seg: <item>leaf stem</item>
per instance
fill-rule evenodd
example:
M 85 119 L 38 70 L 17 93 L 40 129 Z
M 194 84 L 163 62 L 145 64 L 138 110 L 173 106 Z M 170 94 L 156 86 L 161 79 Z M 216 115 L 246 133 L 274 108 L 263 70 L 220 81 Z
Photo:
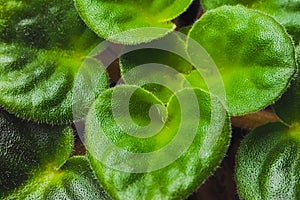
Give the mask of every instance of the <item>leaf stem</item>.
M 231 118 L 231 122 L 233 126 L 249 130 L 253 130 L 255 128 L 264 124 L 272 122 L 276 122 L 280 121 L 277 115 L 273 112 L 265 110 L 261 110 L 263 111 L 260 111 L 242 116 L 237 117 L 233 117 Z

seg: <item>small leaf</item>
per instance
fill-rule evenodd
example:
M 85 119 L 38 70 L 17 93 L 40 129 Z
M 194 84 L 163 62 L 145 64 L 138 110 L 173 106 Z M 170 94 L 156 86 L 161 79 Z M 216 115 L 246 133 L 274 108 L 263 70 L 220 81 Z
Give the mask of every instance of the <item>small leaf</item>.
M 80 0 L 75 0 L 75 4 L 81 17 L 90 28 L 101 37 L 117 43 L 126 44 L 136 44 L 150 41 L 154 39 L 162 37 L 176 28 L 175 24 L 171 23 L 171 20 L 177 17 L 187 9 L 192 2 L 192 0 L 175 0 L 171 1 L 165 0 L 146 0 L 137 2 L 132 0 L 128 1 L 129 0 L 113 1 L 108 1 L 102 0 L 98 1 Z
M 120 63 L 121 71 L 122 75 L 123 75 L 134 68 L 144 64 L 152 63 L 156 63 L 165 65 L 175 69 L 179 73 L 183 73 L 185 74 L 190 72 L 194 68 L 186 59 L 187 56 L 185 50 L 185 41 L 183 41 L 181 37 L 183 34 L 176 32 L 174 32 L 163 38 L 158 39 L 146 44 L 142 44 L 133 46 L 126 46 L 124 50 L 125 54 L 120 58 Z M 164 50 L 169 48 L 169 51 Z
M 300 134 L 299 127 L 292 127 L 290 128 L 280 123 L 271 123 L 257 128 L 244 139 L 238 152 L 236 164 L 236 178 L 238 187 L 238 191 L 241 198 L 246 200 L 259 199 L 298 199 L 300 194 L 300 173 L 299 169 L 300 165 Z
M 208 93 L 198 89 L 185 89 L 172 96 L 166 107 L 154 95 L 143 89 L 135 86 L 118 86 L 101 94 L 95 102 L 88 115 L 86 127 L 86 141 L 89 158 L 98 178 L 111 196 L 115 199 L 183 199 L 200 186 L 216 168 L 224 156 L 230 140 L 230 128 L 225 109 L 217 98 L 211 98 Z
M 254 0 L 248 1 L 250 0 L 202 0 L 202 4 L 204 8 L 208 10 L 216 8 L 223 5 L 234 5 L 241 4 L 246 6 L 250 8 L 256 9 L 267 13 L 271 15 L 282 24 L 285 26 L 289 34 L 293 36 L 296 43 L 300 43 L 300 11 L 299 13 L 300 5 L 300 0 L 263 0 L 265 1 Z
M 194 67 L 187 61 L 187 55 L 185 49 L 185 42 L 180 38 L 181 34 L 176 32 L 174 32 L 163 38 L 150 42 L 150 43 L 132 46 L 128 46 L 124 48 L 124 53 L 120 58 L 120 67 L 122 80 L 127 84 L 141 86 L 154 94 L 164 102 L 167 103 L 174 92 L 183 88 L 181 86 L 183 79 L 182 74 L 189 74 Z
M 67 161 L 72 149 L 73 143 L 73 134 L 70 128 L 63 126 L 53 126 L 24 122 L 18 119 L 2 110 L 0 110 L 0 172 L 0 199 L 60 199 L 79 200 L 84 199 L 88 200 L 93 199 L 110 199 L 98 183 L 90 167 L 89 163 L 85 157 L 73 157 Z
M 248 9 L 242 6 L 223 6 L 205 13 L 194 25 L 189 33 L 189 37 L 195 40 L 204 47 L 215 62 L 223 79 L 227 98 L 227 107 L 229 114 L 235 116 L 257 111 L 263 108 L 277 100 L 287 87 L 291 78 L 296 71 L 295 50 L 291 39 L 282 26 L 276 22 L 273 18 L 258 11 Z M 196 65 L 197 52 L 195 52 L 188 41 L 188 50 L 194 64 Z
M 277 115 L 286 123 L 290 125 L 294 123 L 300 123 L 300 94 L 300 79 L 299 75 L 296 75 L 294 79 L 291 81 L 291 85 L 288 89 L 279 100 L 274 105 L 275 110 Z M 297 62 L 298 64 L 298 69 L 300 65 L 300 47 L 299 45 L 296 49 L 298 54 L 298 58 Z M 299 73 L 299 69 L 298 70 L 298 74 Z
M 73 120 L 72 109 L 72 100 L 74 80 L 82 63 L 86 59 L 97 61 L 91 57 L 86 57 L 88 54 L 102 39 L 99 38 L 84 25 L 77 13 L 72 1 L 68 0 L 58 1 L 47 1 L 43 0 L 31 1 L 22 1 L 18 0 L 10 1 L 5 1 L 1 0 L 0 17 L 0 103 L 6 110 L 17 115 L 22 118 L 29 119 L 40 122 L 45 122 L 53 124 L 61 124 L 69 122 Z M 108 87 L 108 79 L 106 75 L 101 78 L 105 86 L 101 90 Z M 99 61 L 97 65 L 102 66 Z

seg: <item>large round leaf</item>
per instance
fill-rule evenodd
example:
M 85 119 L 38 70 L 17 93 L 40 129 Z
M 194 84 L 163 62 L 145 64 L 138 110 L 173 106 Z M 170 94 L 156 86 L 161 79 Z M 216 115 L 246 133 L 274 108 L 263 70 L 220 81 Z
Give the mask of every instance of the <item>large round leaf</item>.
M 0 172 L 0 199 L 60 199 L 79 200 L 84 199 L 88 200 L 93 199 L 109 199 L 97 181 L 86 158 L 82 157 L 71 158 L 67 161 L 72 149 L 73 143 L 73 136 L 72 131 L 69 127 L 61 126 L 54 126 L 24 122 L 0 109 Z
M 134 86 L 118 86 L 101 94 L 95 102 L 88 115 L 86 127 L 86 141 L 89 158 L 98 178 L 111 196 L 116 199 L 182 199 L 198 188 L 216 168 L 224 156 L 230 140 L 230 129 L 227 115 L 223 106 L 217 98 L 210 98 L 209 94 L 198 89 L 185 89 L 176 93 L 169 101 L 167 107 L 152 94 L 145 90 Z M 214 108 L 217 113 L 212 113 Z
M 202 4 L 204 8 L 208 10 L 211 9 L 216 8 L 222 5 L 234 5 L 241 4 L 251 8 L 257 9 L 272 15 L 281 23 L 286 27 L 288 32 L 293 36 L 296 43 L 300 43 L 300 11 L 299 13 L 300 5 L 300 0 L 266 0 L 262 1 L 258 0 L 250 0 L 252 1 L 246 0 L 202 0 Z
M 300 131 L 299 127 L 292 127 L 290 128 L 280 123 L 271 123 L 258 128 L 251 133 L 243 140 L 237 156 L 236 167 L 236 177 L 238 188 L 238 192 L 241 198 L 246 200 L 259 199 L 287 199 L 294 200 L 299 199 L 300 191 L 300 173 L 299 169 L 300 165 Z
M 175 29 L 175 24 L 171 23 L 171 20 L 175 18 L 185 11 L 193 1 L 191 0 L 175 0 L 171 1 L 167 0 L 147 0 L 139 1 L 129 0 L 110 1 L 100 0 L 96 1 L 84 0 L 74 0 L 79 13 L 87 25 L 100 36 L 113 42 L 125 44 L 134 44 L 151 41 L 152 40 L 163 36 Z
M 227 109 L 231 115 L 240 115 L 256 111 L 263 108 L 277 100 L 287 87 L 291 78 L 296 71 L 295 52 L 291 38 L 286 32 L 284 28 L 271 17 L 260 12 L 240 6 L 223 6 L 205 13 L 194 25 L 189 33 L 189 37 L 193 39 L 205 48 L 215 62 L 223 79 L 226 92 L 227 102 Z M 197 57 L 197 52 L 194 52 L 189 39 L 188 49 L 193 63 Z
M 92 32 L 86 27 L 77 14 L 76 10 L 71 0 L 55 1 L 38 0 L 32 1 L 19 1 L 21 0 L 7 1 L 1 0 L 0 15 L 0 104 L 4 106 L 7 110 L 23 118 L 30 119 L 35 121 L 59 124 L 69 122 L 73 120 L 72 109 L 72 93 L 74 81 L 80 66 L 88 54 L 101 40 Z M 107 88 L 108 82 L 107 76 L 101 76 L 101 80 Z M 94 60 L 100 66 L 102 65 L 92 57 L 87 59 Z

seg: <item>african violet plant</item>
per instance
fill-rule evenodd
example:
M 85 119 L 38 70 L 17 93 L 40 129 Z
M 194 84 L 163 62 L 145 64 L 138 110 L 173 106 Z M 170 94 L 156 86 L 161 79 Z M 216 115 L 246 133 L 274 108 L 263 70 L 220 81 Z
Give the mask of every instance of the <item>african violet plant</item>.
M 29 0 L 0 1 L 0 111 L 0 170 L 0 199 L 184 199 L 199 187 L 216 169 L 225 155 L 231 138 L 230 116 L 238 116 L 261 110 L 275 102 L 274 109 L 282 121 L 265 125 L 254 130 L 243 140 L 236 160 L 236 179 L 240 199 L 297 199 L 300 195 L 300 177 L 299 170 L 300 148 L 298 100 L 300 96 L 295 46 L 299 45 L 300 27 L 300 1 L 256 1 L 202 0 L 204 14 L 190 27 L 178 27 L 175 20 L 191 6 L 192 0 L 110 1 L 65 0 L 61 1 Z M 105 68 L 117 58 L 121 73 L 121 78 L 116 87 L 109 88 L 109 76 Z M 74 143 L 74 134 L 81 136 L 87 151 L 86 155 L 70 156 Z M 106 42 L 102 43 L 104 39 L 122 45 L 112 58 L 107 52 L 113 44 Z M 72 121 L 76 125 L 80 119 L 85 125 L 85 131 L 73 130 L 68 126 Z M 297 47 L 299 65 L 299 51 Z

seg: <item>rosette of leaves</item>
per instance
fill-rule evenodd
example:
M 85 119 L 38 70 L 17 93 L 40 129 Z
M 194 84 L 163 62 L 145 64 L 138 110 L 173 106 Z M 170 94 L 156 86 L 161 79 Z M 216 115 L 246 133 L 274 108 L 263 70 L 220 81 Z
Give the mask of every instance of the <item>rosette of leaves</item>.
M 87 56 L 90 51 L 102 40 L 86 27 L 79 17 L 71 0 L 55 1 L 36 0 L 22 1 L 18 0 L 10 1 L 1 0 L 0 13 L 0 104 L 7 110 L 22 118 L 29 119 L 40 122 L 45 122 L 53 124 L 60 124 L 72 121 L 72 97 L 74 84 L 74 80 L 82 63 L 85 59 L 89 59 L 93 61 L 95 65 L 101 66 L 100 62 L 93 58 L 93 55 Z M 98 80 L 104 84 L 98 88 L 100 91 L 108 87 L 108 79 L 105 74 Z
M 94 175 L 86 158 L 81 156 L 68 159 L 72 149 L 73 143 L 73 136 L 72 131 L 69 127 L 63 126 L 53 126 L 42 124 L 37 124 L 29 122 L 25 122 L 9 114 L 1 109 L 0 112 L 0 158 L 1 162 L 0 169 L 0 198 L 5 200 L 14 199 L 79 199 L 110 199 L 99 184 Z
M 282 121 L 277 123 L 271 123 L 257 128 L 253 131 L 243 140 L 237 156 L 236 167 L 236 179 L 237 181 L 239 194 L 242 199 L 298 199 L 300 194 L 300 173 L 299 169 L 300 165 L 300 130 L 299 126 L 300 122 L 299 113 L 300 106 L 299 101 L 300 96 L 299 91 L 300 86 L 299 76 L 297 76 L 286 93 L 283 96 L 274 106 L 276 112 Z M 298 60 L 298 64 L 300 64 L 300 60 Z
M 288 33 L 292 35 L 296 43 L 300 43 L 300 14 L 299 10 L 300 8 L 300 4 L 299 0 L 264 0 L 266 1 L 254 0 L 249 1 L 247 0 L 201 0 L 204 9 L 208 10 L 216 8 L 223 5 L 234 5 L 241 4 L 250 8 L 256 9 L 262 11 L 271 15 L 282 24 L 286 27 Z
M 273 103 L 284 93 L 296 71 L 295 49 L 291 38 L 286 32 L 283 26 L 268 15 L 256 10 L 250 9 L 239 5 L 237 6 L 224 6 L 208 11 L 193 25 L 188 34 L 188 38 L 187 48 L 193 64 L 197 66 L 199 58 L 198 52 L 194 49 L 192 45 L 194 41 L 198 42 L 208 53 L 214 61 L 223 79 L 226 95 L 227 107 L 229 114 L 235 116 L 257 111 Z M 198 73 L 191 73 L 188 79 L 194 87 L 206 88 L 202 80 Z M 210 69 L 206 66 L 198 66 L 209 71 Z
M 124 44 L 136 44 L 150 41 L 164 36 L 175 29 L 176 25 L 172 23 L 172 20 L 187 10 L 192 1 L 193 0 L 175 0 L 171 1 L 167 0 L 151 0 L 135 1 L 131 0 L 111 1 L 99 0 L 101 1 L 76 0 L 75 4 L 81 17 L 90 28 L 101 37 L 114 42 Z
M 99 95 L 88 115 L 86 125 L 86 142 L 88 154 L 93 169 L 106 191 L 115 199 L 183 199 L 198 188 L 216 168 L 224 156 L 230 140 L 230 129 L 228 117 L 224 108 L 218 99 L 199 89 L 184 89 L 177 92 L 171 97 L 166 105 L 154 94 L 140 87 L 129 85 L 123 85 L 108 90 Z M 124 101 L 128 107 L 125 108 Z

